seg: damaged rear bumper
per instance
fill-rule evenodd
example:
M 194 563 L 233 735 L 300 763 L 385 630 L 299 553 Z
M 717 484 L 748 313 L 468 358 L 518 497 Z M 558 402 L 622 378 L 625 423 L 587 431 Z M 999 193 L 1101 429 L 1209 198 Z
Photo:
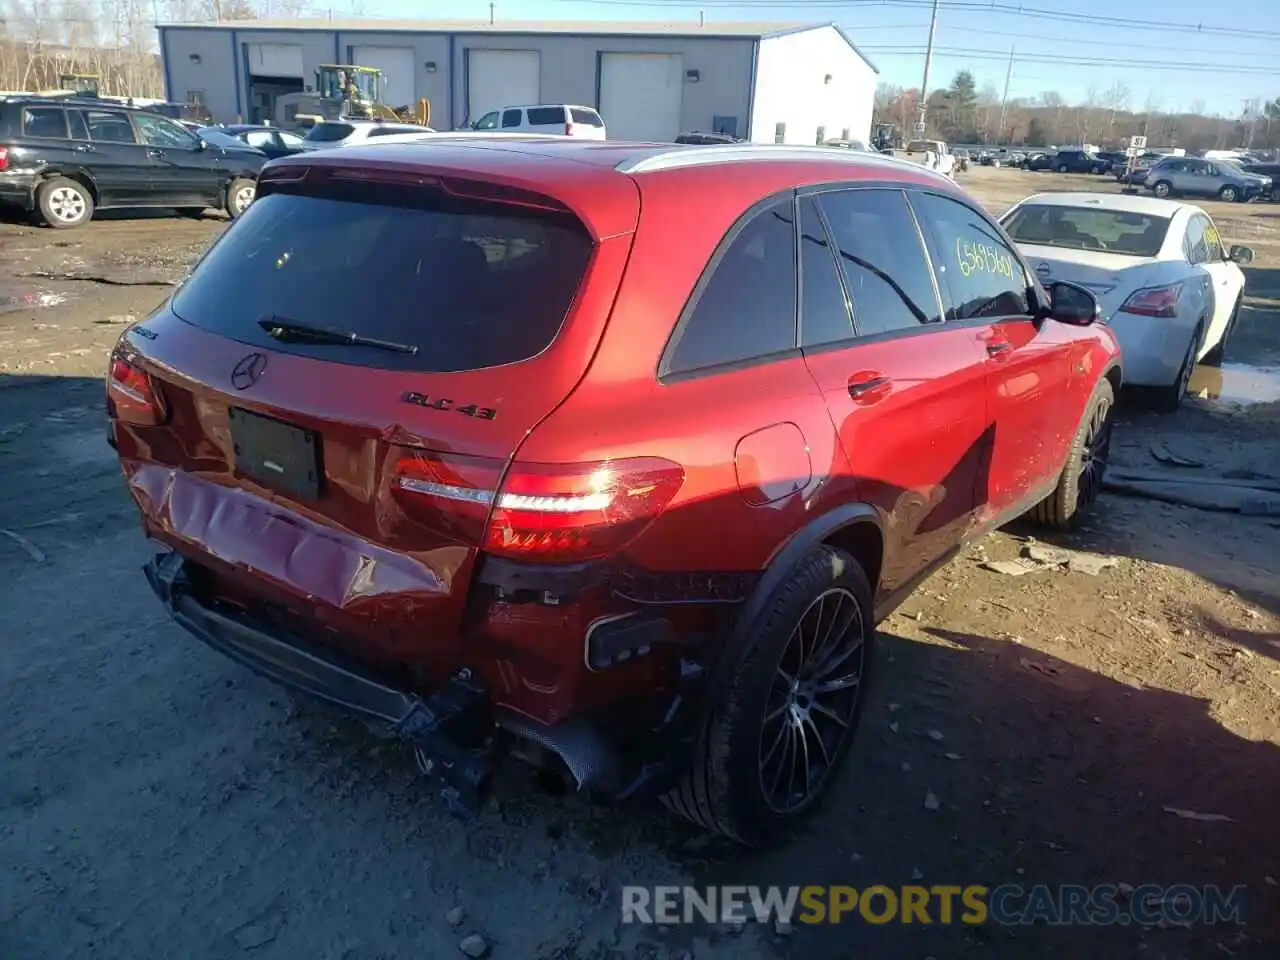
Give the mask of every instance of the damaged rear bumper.
M 495 708 L 477 672 L 462 666 L 440 687 L 425 697 L 330 649 L 202 598 L 194 587 L 189 561 L 176 552 L 158 554 L 143 568 L 148 581 L 175 621 L 201 641 L 268 679 L 328 701 L 396 734 L 413 748 L 421 770 L 439 783 L 441 799 L 457 815 L 472 815 L 486 797 L 491 769 L 491 739 L 496 729 L 542 747 L 560 758 L 580 789 L 602 798 L 619 799 L 660 789 L 674 778 L 685 753 L 678 747 L 688 740 L 691 696 L 678 694 L 666 712 L 668 729 L 659 732 L 657 757 L 624 757 L 588 717 L 576 717 L 551 727 L 512 711 Z M 701 679 L 701 670 L 692 670 L 689 679 Z

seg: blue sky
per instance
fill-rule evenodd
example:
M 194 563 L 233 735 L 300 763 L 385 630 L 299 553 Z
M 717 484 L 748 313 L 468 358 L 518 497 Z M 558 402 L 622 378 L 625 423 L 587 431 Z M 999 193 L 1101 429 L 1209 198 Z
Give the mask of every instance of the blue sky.
M 1111 0 L 1081 0 L 1059 5 L 1050 0 L 942 0 L 930 87 L 945 85 L 959 69 L 970 69 L 981 86 L 1003 89 L 1010 48 L 1015 48 L 1010 96 L 1030 97 L 1054 89 L 1071 102 L 1084 101 L 1091 86 L 1101 93 L 1119 83 L 1127 87 L 1132 108 L 1187 109 L 1203 104 L 1209 111 L 1239 117 L 1247 100 L 1280 98 L 1280 0 L 1235 0 L 1217 5 L 1199 0 L 1154 0 L 1122 5 Z M 697 21 L 700 11 L 707 20 L 835 22 L 843 26 L 881 71 L 881 80 L 909 87 L 921 84 L 931 0 L 802 0 L 784 5 L 770 0 L 708 0 L 686 3 L 675 0 L 500 0 L 495 7 L 496 19 Z M 409 0 L 333 0 L 335 16 L 358 10 L 368 17 L 488 19 L 488 0 L 437 0 L 429 5 Z M 315 0 L 320 13 L 328 4 Z

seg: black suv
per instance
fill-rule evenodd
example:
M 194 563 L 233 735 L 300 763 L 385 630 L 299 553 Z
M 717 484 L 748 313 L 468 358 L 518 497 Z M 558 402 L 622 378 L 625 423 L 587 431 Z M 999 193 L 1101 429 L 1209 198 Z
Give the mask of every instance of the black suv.
M 1059 150 L 1054 158 L 1054 169 L 1060 173 L 1091 173 L 1096 174 L 1104 172 L 1109 166 L 1107 162 L 1096 155 L 1082 150 Z
M 145 109 L 89 98 L 0 97 L 0 203 L 15 204 L 53 228 L 77 227 L 89 221 L 95 209 L 161 207 L 198 213 L 208 208 L 222 209 L 235 218 L 253 201 L 257 175 L 267 160 L 260 152 L 209 144 L 175 121 Z

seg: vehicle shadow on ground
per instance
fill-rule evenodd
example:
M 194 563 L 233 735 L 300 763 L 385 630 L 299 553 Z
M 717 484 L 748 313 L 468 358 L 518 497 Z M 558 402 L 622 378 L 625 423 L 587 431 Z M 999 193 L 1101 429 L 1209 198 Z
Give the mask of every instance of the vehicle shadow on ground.
M 93 216 L 93 221 L 159 220 L 172 219 L 191 219 L 172 208 L 122 208 L 96 211 Z M 17 207 L 9 206 L 0 206 L 0 223 L 36 227 L 44 227 L 31 214 Z M 225 219 L 225 215 L 209 209 L 203 216 Z
M 878 674 L 848 765 L 826 808 L 791 843 L 755 853 L 663 824 L 656 841 L 693 872 L 699 884 L 888 886 L 925 885 L 1145 884 L 1247 885 L 1247 924 L 1159 928 L 942 925 L 935 907 L 931 924 L 871 924 L 854 914 L 838 925 L 805 926 L 775 940 L 775 949 L 785 957 L 954 957 L 977 947 L 983 957 L 1080 957 L 1086 949 L 1107 957 L 1261 956 L 1279 934 L 1272 801 L 1280 789 L 1280 747 L 1245 741 L 1221 727 L 1199 699 L 1112 681 L 1047 655 L 1011 643 L 930 627 L 914 637 L 880 633 Z M 706 928 L 698 932 L 713 939 L 735 934 Z

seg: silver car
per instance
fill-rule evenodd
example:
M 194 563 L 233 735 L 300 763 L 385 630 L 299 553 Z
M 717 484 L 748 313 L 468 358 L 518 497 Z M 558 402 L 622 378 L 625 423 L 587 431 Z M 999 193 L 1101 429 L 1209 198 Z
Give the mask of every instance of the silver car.
M 1182 157 L 1167 157 L 1149 168 L 1145 178 L 1145 185 L 1158 197 L 1163 198 L 1176 195 L 1217 198 L 1227 202 L 1249 201 L 1270 191 L 1272 182 L 1269 177 L 1249 173 L 1230 161 Z

